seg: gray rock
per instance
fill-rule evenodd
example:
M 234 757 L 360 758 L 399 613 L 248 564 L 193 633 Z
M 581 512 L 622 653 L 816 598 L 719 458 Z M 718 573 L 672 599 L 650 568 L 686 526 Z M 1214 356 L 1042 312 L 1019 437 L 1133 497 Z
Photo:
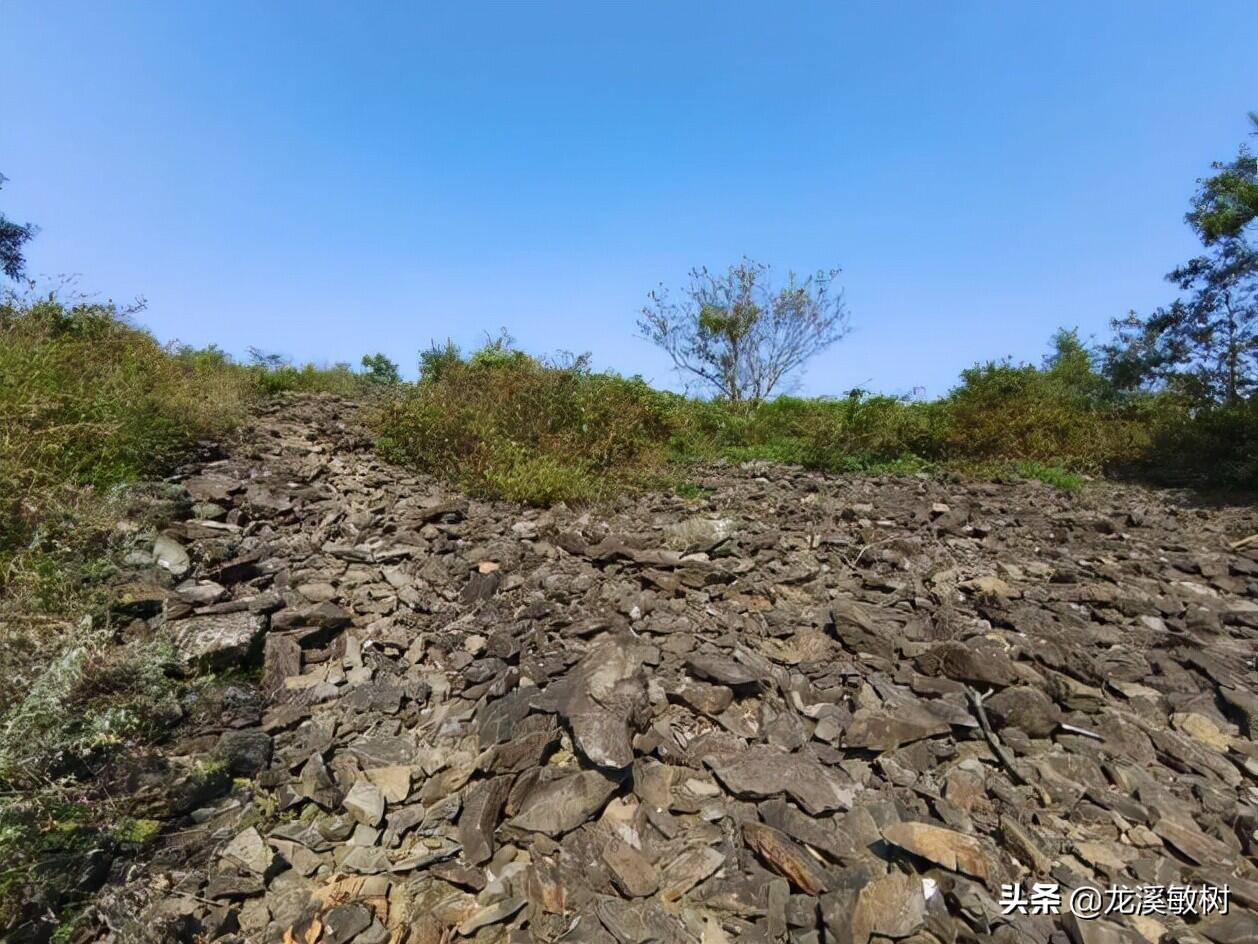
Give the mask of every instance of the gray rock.
M 510 821 L 510 825 L 517 829 L 544 833 L 551 836 L 557 836 L 576 828 L 602 809 L 619 785 L 619 781 L 599 771 L 590 770 L 572 774 L 539 784 L 524 797 L 520 810 Z
M 191 565 L 189 555 L 179 542 L 165 535 L 159 535 L 154 543 L 152 551 L 153 559 L 158 567 L 168 572 L 174 577 L 179 578 L 187 573 Z
M 176 656 L 186 668 L 213 671 L 236 667 L 246 667 L 260 658 L 262 641 L 266 631 L 267 619 L 264 615 L 245 612 L 234 612 L 221 614 L 188 617 L 171 623 L 169 630 Z
M 375 827 L 380 823 L 384 815 L 386 803 L 382 791 L 376 785 L 365 779 L 355 781 L 342 802 L 345 809 L 357 822 L 370 827 Z
M 271 736 L 260 730 L 228 730 L 221 735 L 215 749 L 215 753 L 234 776 L 252 777 L 267 767 L 271 760 L 273 747 Z

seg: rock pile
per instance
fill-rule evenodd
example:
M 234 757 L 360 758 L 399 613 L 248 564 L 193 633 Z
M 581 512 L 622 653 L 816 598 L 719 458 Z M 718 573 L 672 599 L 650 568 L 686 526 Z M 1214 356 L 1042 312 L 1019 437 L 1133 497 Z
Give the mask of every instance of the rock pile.
M 262 415 L 248 440 L 183 480 L 192 516 L 167 528 L 151 555 L 166 582 L 145 625 L 171 638 L 187 672 L 261 667 L 189 711 L 184 736 L 161 770 L 186 770 L 157 853 L 144 867 L 116 868 L 95 904 L 112 940 L 414 944 L 454 941 L 715 942 L 1118 942 L 1258 940 L 1258 546 L 1229 543 L 1258 530 L 1253 511 L 1195 510 L 1172 496 L 1098 485 L 1078 498 L 1035 483 L 1000 485 L 911 477 L 829 479 L 782 467 L 716 467 L 703 473 L 704 498 L 638 495 L 597 511 L 532 509 L 468 500 L 379 462 L 344 425 L 342 403 L 306 398 Z M 1113 914 L 1094 920 L 1001 907 L 1002 884 L 1078 886 L 1229 885 L 1228 915 Z

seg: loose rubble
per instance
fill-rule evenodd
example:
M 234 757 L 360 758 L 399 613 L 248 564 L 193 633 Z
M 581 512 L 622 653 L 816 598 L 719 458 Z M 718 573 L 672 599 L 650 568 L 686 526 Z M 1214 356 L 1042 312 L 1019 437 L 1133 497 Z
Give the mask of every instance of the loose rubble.
M 1255 941 L 1258 913 L 1258 544 L 1230 546 L 1258 529 L 1254 510 L 1194 508 L 1179 496 L 1099 485 L 1077 497 L 1034 483 L 999 485 L 921 477 L 828 478 L 780 466 L 716 466 L 698 474 L 705 496 L 634 495 L 596 511 L 473 501 L 376 460 L 337 399 L 311 397 L 278 404 L 227 455 L 184 476 L 189 518 L 169 524 L 153 548 L 150 581 L 131 596 L 158 603 L 131 630 L 169 638 L 185 672 L 244 671 L 190 702 L 179 740 L 118 775 L 133 797 L 150 790 L 165 833 L 143 863 L 114 862 L 92 904 L 104 940 L 421 944 L 450 941 L 691 942 L 1030 942 Z M 1196 921 L 1162 913 L 1086 920 L 1064 915 L 1001 914 L 1000 885 L 1009 882 L 1078 885 L 1229 884 L 1230 914 Z

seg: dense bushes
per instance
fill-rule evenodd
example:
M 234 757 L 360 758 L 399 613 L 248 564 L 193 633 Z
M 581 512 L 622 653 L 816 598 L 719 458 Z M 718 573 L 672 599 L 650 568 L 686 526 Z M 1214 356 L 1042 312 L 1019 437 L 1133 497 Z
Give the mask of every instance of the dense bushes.
M 465 359 L 452 346 L 425 354 L 420 382 L 379 403 L 369 414 L 384 455 L 460 483 L 474 493 L 498 495 L 536 504 L 595 498 L 659 468 L 670 432 L 668 396 L 652 390 L 641 380 L 590 372 L 582 359 L 563 365 L 546 364 L 500 345 L 492 345 Z
M 99 503 L 110 486 L 169 466 L 196 439 L 220 434 L 242 419 L 253 387 L 248 375 L 210 357 L 170 356 L 146 333 L 127 325 L 110 306 L 84 305 L 69 308 L 49 299 L 29 305 L 0 304 L 0 561 L 0 592 L 12 596 L 23 586 L 30 590 L 65 569 L 52 566 L 54 556 L 70 557 L 87 542 Z M 45 608 L 64 598 L 64 586 L 45 586 L 37 601 Z
M 1257 485 L 1258 406 L 1204 407 L 1176 392 L 1121 392 L 1108 383 L 1074 332 L 1060 332 L 1042 366 L 993 361 L 964 371 L 959 384 L 944 398 L 928 401 L 852 392 L 841 398 L 780 397 L 760 404 L 697 400 L 652 390 L 639 380 L 589 372 L 584 363 L 552 366 L 497 342 L 465 358 L 451 346 L 423 354 L 419 384 L 402 385 L 370 414 L 381 447 L 389 457 L 453 480 L 474 492 L 539 504 L 593 499 L 630 484 L 644 482 L 666 462 L 717 458 L 782 461 L 830 472 L 873 470 L 912 471 L 943 465 L 983 474 L 1039 479 L 1063 488 L 1078 487 L 1078 473 L 1135 473 L 1159 483 Z
M 99 538 L 110 526 L 107 502 L 110 488 L 138 477 L 164 473 L 199 439 L 218 437 L 240 422 L 256 398 L 284 390 L 333 392 L 353 396 L 368 384 L 344 366 L 237 365 L 220 349 L 162 348 L 149 333 L 134 327 L 110 305 L 82 304 L 69 307 L 51 298 L 31 302 L 0 300 L 0 595 L 37 604 L 44 613 L 72 603 L 81 568 L 96 563 Z

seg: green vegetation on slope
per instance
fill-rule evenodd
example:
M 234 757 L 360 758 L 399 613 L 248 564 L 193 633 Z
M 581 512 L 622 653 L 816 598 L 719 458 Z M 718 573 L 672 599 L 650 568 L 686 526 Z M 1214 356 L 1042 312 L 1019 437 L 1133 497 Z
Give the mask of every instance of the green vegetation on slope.
M 23 899 L 77 874 L 66 862 L 79 862 L 102 846 L 135 845 L 137 833 L 92 791 L 92 773 L 113 754 L 159 735 L 181 714 L 168 653 L 151 640 L 126 638 L 112 610 L 109 588 L 131 530 L 156 528 L 169 491 L 153 479 L 169 473 L 200 441 L 230 434 L 257 399 L 277 390 L 324 390 L 349 394 L 366 389 L 367 381 L 345 369 L 292 368 L 282 364 L 235 365 L 219 350 L 166 349 L 107 305 L 65 306 L 53 299 L 24 301 L 0 299 L 0 672 L 6 680 L 0 694 L 0 928 L 9 928 Z
M 533 504 L 596 499 L 660 469 L 672 425 L 669 395 L 652 390 L 642 380 L 591 372 L 582 358 L 567 364 L 544 364 L 498 340 L 466 359 L 451 345 L 425 353 L 419 382 L 397 387 L 394 396 L 381 399 L 367 415 L 378 436 L 378 445 L 386 457 L 447 478 L 476 494 L 508 497 Z
M 913 471 L 943 466 L 986 476 L 1033 478 L 1064 488 L 1078 488 L 1078 474 L 1123 473 L 1162 483 L 1258 487 L 1258 408 L 1252 400 L 1232 406 L 1203 403 L 1172 391 L 1121 391 L 1109 382 L 1074 332 L 1062 331 L 1042 366 L 995 361 L 964 371 L 958 386 L 942 399 L 926 401 L 852 392 L 844 398 L 779 398 L 759 403 L 695 400 L 651 389 L 641 379 L 591 372 L 583 361 L 561 365 L 547 364 L 497 342 L 467 357 L 451 346 L 424 354 L 419 382 L 400 385 L 366 414 L 385 456 L 442 476 L 478 494 L 537 504 L 591 500 L 628 486 L 649 482 L 669 463 L 716 459 L 782 461 L 826 472 Z

